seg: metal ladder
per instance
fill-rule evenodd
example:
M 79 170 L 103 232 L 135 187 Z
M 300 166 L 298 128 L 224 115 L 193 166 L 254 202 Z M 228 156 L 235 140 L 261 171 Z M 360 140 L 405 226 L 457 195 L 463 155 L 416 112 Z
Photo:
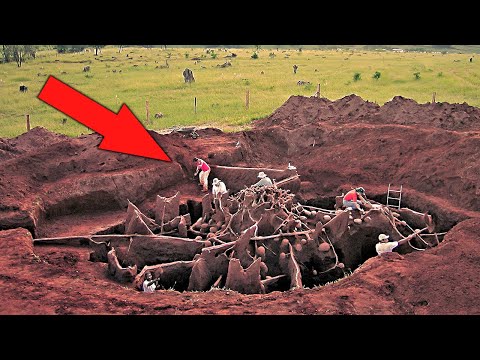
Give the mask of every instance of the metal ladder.
M 401 185 L 399 190 L 395 190 L 391 188 L 391 184 L 390 183 L 388 187 L 387 198 L 387 202 L 386 204 L 387 206 L 395 208 L 399 210 L 400 208 L 402 195 L 402 191 L 403 185 Z M 393 195 L 398 195 L 396 196 L 391 196 Z

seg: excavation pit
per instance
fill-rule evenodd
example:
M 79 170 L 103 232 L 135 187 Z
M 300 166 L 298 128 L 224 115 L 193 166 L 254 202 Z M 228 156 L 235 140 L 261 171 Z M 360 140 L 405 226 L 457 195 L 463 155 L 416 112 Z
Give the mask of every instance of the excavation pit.
M 172 197 L 157 196 L 153 208 L 147 210 L 153 217 L 146 216 L 135 204 L 129 202 L 124 221 L 91 236 L 41 239 L 34 240 L 35 245 L 48 244 L 76 244 L 92 248 L 89 261 L 106 263 L 109 276 L 122 284 L 128 284 L 142 291 L 146 273 L 150 272 L 157 281 L 157 289 L 182 291 L 208 291 L 213 288 L 229 289 L 248 294 L 290 290 L 303 287 L 310 288 L 339 280 L 351 273 L 367 260 L 377 255 L 375 249 L 379 233 L 389 234 L 393 240 L 399 240 L 418 230 L 418 235 L 409 242 L 398 247 L 398 253 L 405 254 L 414 251 L 423 251 L 438 245 L 446 233 L 436 234 L 432 216 L 405 208 L 393 209 L 372 200 L 366 213 L 340 208 L 326 209 L 311 205 L 299 203 L 291 191 L 275 185 L 271 187 L 247 187 L 231 195 L 225 194 L 218 199 L 207 193 L 200 201 L 188 199 L 181 202 L 182 196 L 179 191 Z M 232 167 L 228 170 L 240 173 L 245 169 Z M 325 198 L 319 201 L 308 201 L 311 204 L 327 203 Z M 290 181 L 298 180 L 295 174 L 286 178 Z

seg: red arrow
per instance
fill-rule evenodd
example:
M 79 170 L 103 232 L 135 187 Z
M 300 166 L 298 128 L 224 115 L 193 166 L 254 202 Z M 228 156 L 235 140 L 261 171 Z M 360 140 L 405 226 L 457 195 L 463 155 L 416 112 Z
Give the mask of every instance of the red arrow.
M 106 150 L 149 158 L 170 162 L 171 160 L 162 149 L 155 141 L 127 106 L 124 103 L 117 115 L 113 112 L 59 80 L 50 75 L 43 88 L 39 94 L 38 98 L 65 114 L 105 137 L 100 144 L 99 149 Z

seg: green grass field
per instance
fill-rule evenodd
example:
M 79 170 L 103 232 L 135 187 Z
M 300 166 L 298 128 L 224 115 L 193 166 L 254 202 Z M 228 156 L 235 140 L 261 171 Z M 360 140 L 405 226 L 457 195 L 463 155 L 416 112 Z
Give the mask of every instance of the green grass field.
M 292 95 L 312 96 L 320 82 L 322 96 L 335 100 L 353 93 L 381 105 L 399 94 L 422 103 L 431 101 L 433 92 L 437 93 L 436 100 L 480 106 L 480 59 L 476 58 L 470 63 L 471 54 L 407 53 L 360 51 L 311 50 L 260 49 L 258 59 L 251 59 L 253 49 L 231 49 L 227 52 L 216 49 L 216 60 L 202 48 L 151 49 L 125 48 L 120 54 L 116 47 L 107 47 L 96 57 L 92 51 L 75 54 L 58 54 L 52 50 L 38 52 L 36 60 L 29 60 L 19 69 L 15 63 L 0 64 L 0 137 L 14 137 L 26 131 L 25 114 L 30 114 L 32 127 L 41 126 L 53 131 L 73 136 L 92 131 L 70 119 L 62 126 L 63 114 L 36 98 L 48 76 L 53 75 L 115 112 L 125 102 L 147 127 L 158 130 L 176 126 L 196 125 L 219 127 L 227 132 L 248 128 L 251 120 L 268 116 Z M 182 72 L 187 67 L 193 70 L 196 82 L 192 84 L 184 84 Z M 150 122 L 146 123 L 145 101 L 149 100 Z M 250 90 L 250 108 L 245 108 L 246 90 Z M 28 93 L 20 93 L 18 87 L 23 84 L 29 87 Z M 232 51 L 239 55 L 232 60 L 223 58 Z M 299 80 L 310 81 L 312 86 L 297 86 Z M 227 60 L 231 61 L 232 67 L 218 68 Z M 371 78 L 377 70 L 382 74 L 378 80 Z M 154 120 L 154 113 L 162 112 L 165 116 Z M 197 114 L 194 113 L 194 96 L 198 102 Z M 83 66 L 91 66 L 91 72 L 83 73 Z M 169 68 L 155 68 L 164 64 L 168 58 Z M 292 73 L 294 63 L 299 66 L 297 74 Z M 358 71 L 362 79 L 354 81 L 354 76 Z M 420 73 L 420 79 L 415 79 L 414 73 Z M 199 57 L 202 61 L 195 63 L 194 57 Z

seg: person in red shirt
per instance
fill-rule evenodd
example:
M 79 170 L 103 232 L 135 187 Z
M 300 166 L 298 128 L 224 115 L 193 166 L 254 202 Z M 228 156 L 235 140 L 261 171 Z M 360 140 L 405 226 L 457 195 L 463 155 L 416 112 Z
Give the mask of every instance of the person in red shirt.
M 203 160 L 199 158 L 194 158 L 193 161 L 196 162 L 196 171 L 194 175 L 195 178 L 200 171 L 199 177 L 199 181 L 201 186 L 202 185 L 203 186 L 203 190 L 204 192 L 208 192 L 208 177 L 210 173 L 210 166 Z
M 360 204 L 364 204 L 367 202 L 363 196 L 365 196 L 365 191 L 363 187 L 359 187 L 355 189 L 353 189 L 346 194 L 343 199 L 343 206 L 347 208 L 350 207 L 353 209 L 356 209 L 363 213 L 365 211 L 361 208 Z

